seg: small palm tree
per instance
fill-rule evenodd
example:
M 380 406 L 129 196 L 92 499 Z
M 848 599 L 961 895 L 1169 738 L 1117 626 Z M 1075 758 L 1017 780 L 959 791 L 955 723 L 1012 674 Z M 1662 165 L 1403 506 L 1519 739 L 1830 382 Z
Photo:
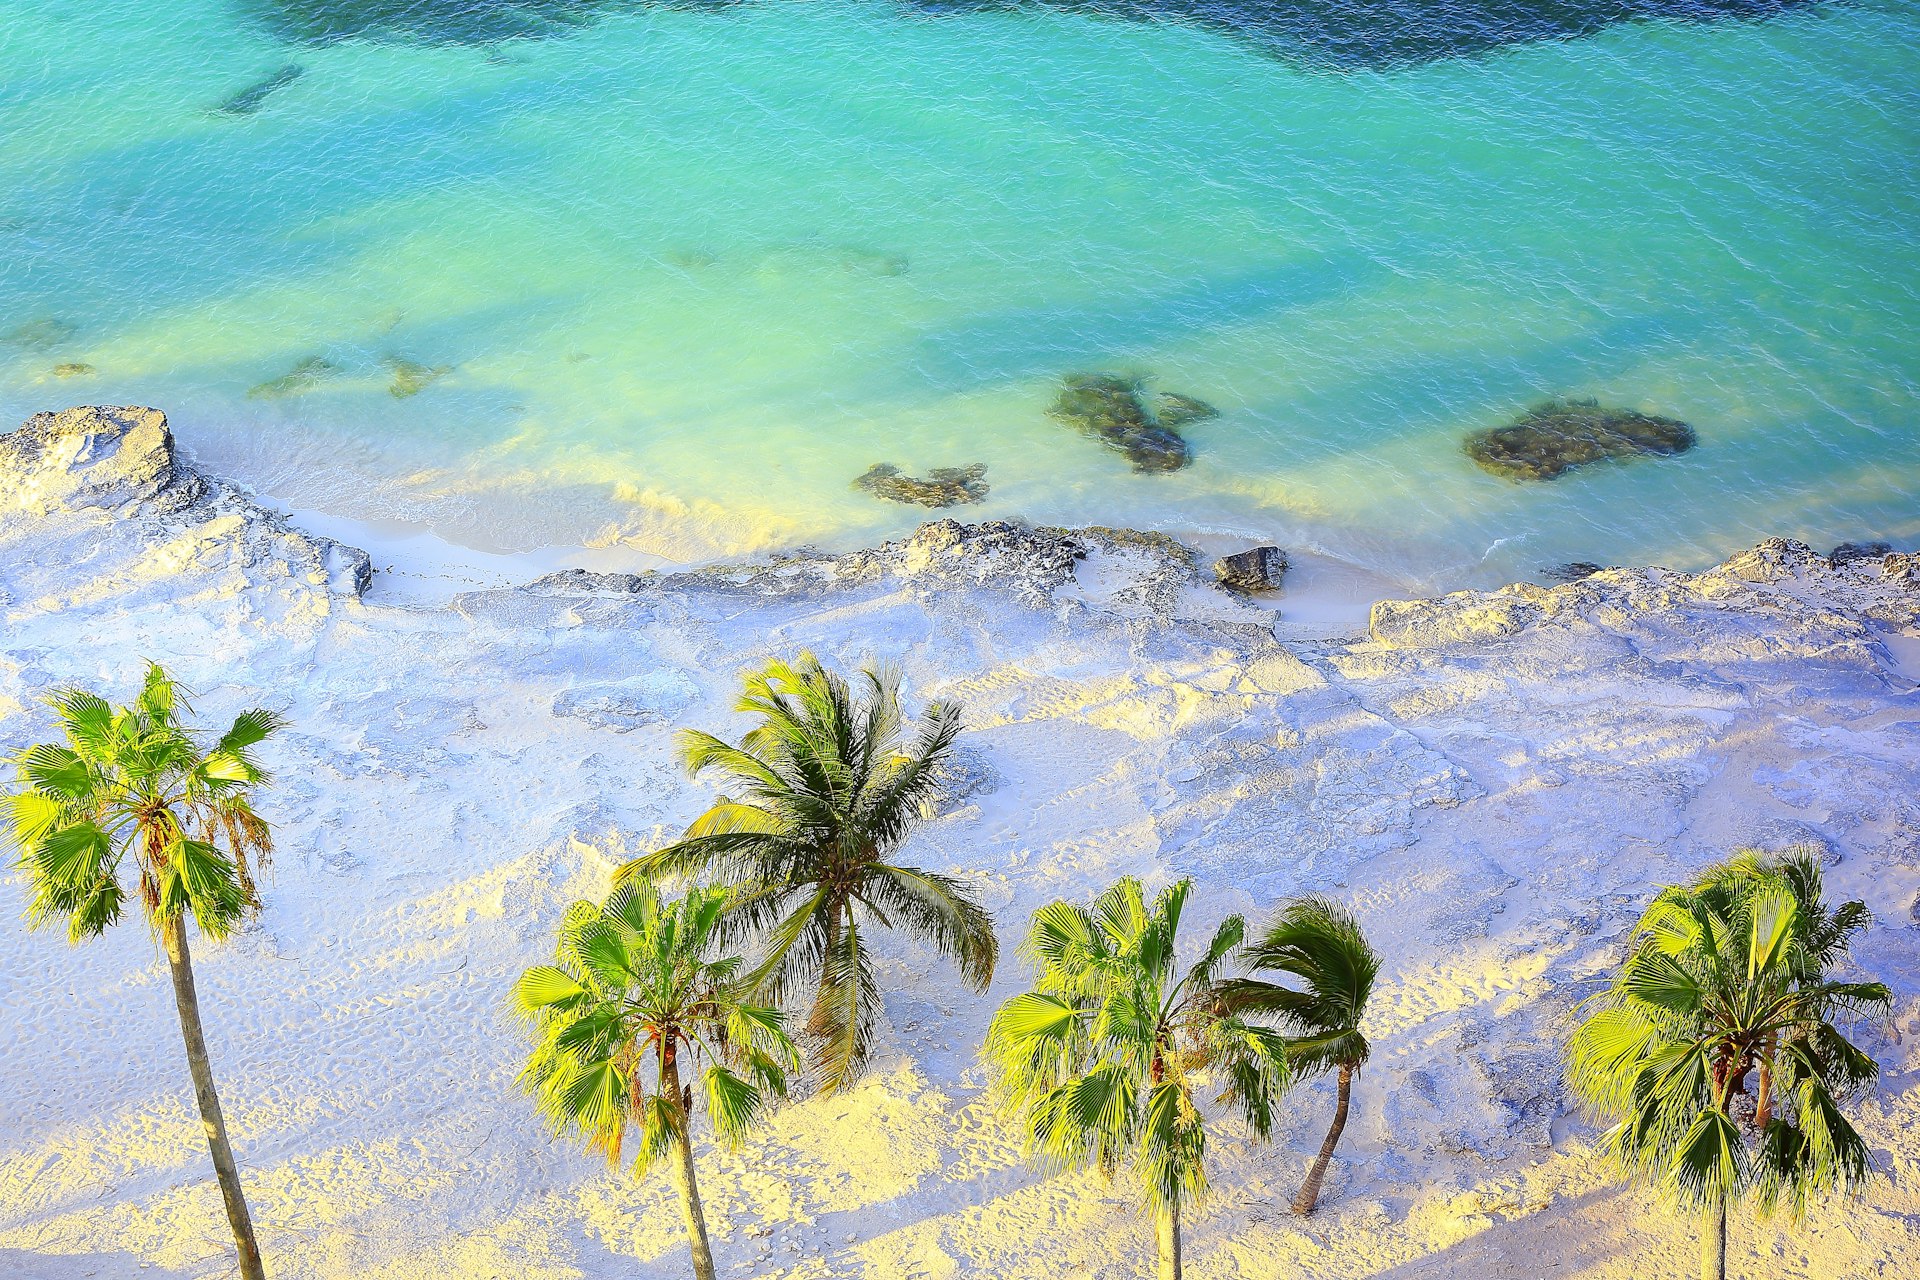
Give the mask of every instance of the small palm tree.
M 1238 1011 L 1275 1016 L 1289 1034 L 1286 1051 L 1296 1079 L 1331 1070 L 1337 1071 L 1337 1101 L 1333 1121 L 1292 1208 L 1296 1214 L 1307 1215 L 1314 1211 L 1327 1168 L 1348 1119 L 1353 1078 L 1370 1056 L 1370 1046 L 1361 1028 L 1380 963 L 1354 916 L 1343 907 L 1323 897 L 1312 895 L 1289 900 L 1261 938 L 1243 951 L 1241 959 L 1250 972 L 1273 971 L 1301 980 L 1304 990 L 1256 982 L 1226 982 L 1225 997 Z
M 1139 881 L 1125 877 L 1087 907 L 1058 900 L 1036 912 L 1025 949 L 1040 968 L 1036 987 L 1003 1003 L 993 1019 L 982 1051 L 1005 1109 L 1024 1117 L 1030 1149 L 1044 1163 L 1063 1169 L 1096 1165 L 1109 1175 L 1123 1162 L 1133 1165 L 1155 1215 L 1161 1280 L 1179 1280 L 1182 1274 L 1181 1212 L 1205 1194 L 1206 1121 L 1197 1096 L 1208 1080 L 1222 1088 L 1217 1100 L 1232 1105 L 1257 1137 L 1271 1133 L 1274 1106 L 1290 1081 L 1284 1041 L 1277 1031 L 1243 1019 L 1222 998 L 1222 969 L 1245 935 L 1243 920 L 1231 916 L 1218 927 L 1195 962 L 1182 973 L 1176 959 L 1179 925 L 1192 882 L 1179 880 L 1148 904 Z
M 1610 987 L 1587 1002 L 1593 1010 L 1576 1029 L 1568 1048 L 1568 1081 L 1596 1116 L 1615 1121 L 1605 1141 L 1629 1175 L 1660 1186 L 1681 1206 L 1703 1209 L 1710 1217 L 1702 1245 L 1702 1277 L 1724 1280 L 1728 1208 L 1750 1190 L 1763 1214 L 1783 1204 L 1797 1217 L 1817 1192 L 1851 1190 L 1873 1173 L 1869 1151 L 1842 1108 L 1876 1079 L 1879 1066 L 1834 1024 L 1838 1018 L 1884 1015 L 1891 998 L 1885 984 L 1833 982 L 1825 970 L 1845 959 L 1850 940 L 1870 919 L 1864 904 L 1852 901 L 1830 913 L 1823 902 L 1818 859 L 1803 852 L 1780 857 L 1747 853 L 1657 897 L 1639 922 L 1632 950 Z M 1751 1115 L 1735 1105 L 1757 1067 L 1764 1083 Z
M 785 1096 L 787 1073 L 799 1064 L 779 1011 L 753 1004 L 740 978 L 741 959 L 715 956 L 727 896 L 721 889 L 694 890 L 680 900 L 664 902 L 652 884 L 631 880 L 617 887 L 602 905 L 579 901 L 566 912 L 558 932 L 555 963 L 527 969 L 515 986 L 515 1002 L 536 1028 L 535 1044 L 520 1078 L 558 1133 L 579 1135 L 617 1166 L 631 1127 L 637 1139 L 633 1171 L 642 1176 L 671 1154 L 697 1280 L 714 1280 L 715 1272 L 692 1151 L 693 1077 L 697 1075 L 709 1124 L 722 1140 L 735 1145 L 754 1128 L 772 1097 Z
M 984 992 L 997 962 L 997 943 L 989 917 L 966 887 L 954 877 L 889 861 L 938 792 L 961 722 L 957 706 L 935 703 L 908 738 L 894 673 L 869 666 L 860 672 L 856 686 L 804 653 L 794 662 L 776 661 L 748 676 L 737 709 L 761 717 L 737 746 L 692 729 L 680 735 L 681 756 L 690 776 L 717 769 L 738 789 L 739 799 L 723 795 L 676 843 L 626 865 L 621 875 L 700 877 L 733 890 L 729 929 L 762 933 L 767 943 L 751 982 L 777 1003 L 802 983 L 815 985 L 806 1027 L 816 1046 L 813 1063 L 825 1092 L 837 1091 L 859 1075 L 868 1056 L 880 999 L 865 938 L 871 926 L 898 929 L 930 943 L 955 962 L 966 985 Z
M 9 797 L 11 835 L 32 890 L 28 917 L 35 926 L 64 919 L 71 942 L 96 937 L 122 917 L 128 894 L 121 881 L 122 865 L 130 859 L 136 868 L 139 906 L 166 953 L 191 1077 L 244 1280 L 264 1280 L 263 1264 L 231 1149 L 204 1035 L 188 940 L 188 916 L 207 939 L 222 940 L 260 906 L 248 863 L 263 865 L 271 849 L 270 829 L 251 806 L 251 793 L 271 781 L 251 750 L 283 724 L 267 710 L 246 711 L 209 745 L 180 719 L 191 712 L 184 693 L 158 665 L 150 664 L 133 704 L 117 708 L 92 693 L 67 688 L 50 699 L 65 740 L 31 746 L 16 758 L 20 789 Z

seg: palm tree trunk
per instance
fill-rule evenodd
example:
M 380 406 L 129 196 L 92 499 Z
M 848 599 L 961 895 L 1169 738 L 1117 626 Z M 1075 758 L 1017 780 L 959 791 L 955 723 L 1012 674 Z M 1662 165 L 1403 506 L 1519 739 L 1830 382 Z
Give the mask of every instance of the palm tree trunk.
M 715 1280 L 716 1274 L 697 1179 L 691 1144 L 691 1117 L 686 1107 L 676 1061 L 669 1055 L 663 1064 L 663 1091 L 670 1100 L 670 1104 L 679 1114 L 679 1132 L 672 1141 L 676 1159 L 675 1170 L 696 1280 Z
M 1158 1269 L 1159 1280 L 1182 1280 L 1183 1269 L 1179 1212 L 1178 1205 L 1163 1208 L 1157 1215 Z
M 1716 1198 L 1703 1234 L 1701 1254 L 1701 1280 L 1726 1280 L 1727 1203 L 1724 1195 Z
M 1349 1112 L 1351 1085 L 1354 1069 L 1350 1063 L 1342 1063 L 1339 1069 L 1338 1078 L 1336 1111 L 1329 1131 L 1300 1191 L 1292 1205 L 1293 1212 L 1299 1215 L 1308 1215 L 1314 1211 L 1328 1165 L 1343 1131 Z
M 1762 1059 L 1759 1065 L 1759 1075 L 1756 1093 L 1755 1127 L 1764 1132 L 1771 1121 L 1773 1107 L 1772 1092 L 1771 1063 L 1770 1057 Z
M 230 1145 L 205 1042 L 187 938 L 184 912 L 175 912 L 163 926 L 164 945 L 170 964 L 177 1010 L 197 1102 L 230 1226 L 234 1234 L 241 1280 L 265 1280 L 265 1272 Z

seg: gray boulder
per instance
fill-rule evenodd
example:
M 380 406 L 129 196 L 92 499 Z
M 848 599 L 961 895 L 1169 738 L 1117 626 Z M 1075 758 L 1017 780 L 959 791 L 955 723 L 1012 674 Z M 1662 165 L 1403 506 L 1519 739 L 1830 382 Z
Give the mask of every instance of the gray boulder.
M 1274 546 L 1260 546 L 1221 558 L 1214 563 L 1214 570 L 1220 585 L 1229 590 L 1242 593 L 1256 593 L 1279 589 L 1289 565 L 1285 552 Z

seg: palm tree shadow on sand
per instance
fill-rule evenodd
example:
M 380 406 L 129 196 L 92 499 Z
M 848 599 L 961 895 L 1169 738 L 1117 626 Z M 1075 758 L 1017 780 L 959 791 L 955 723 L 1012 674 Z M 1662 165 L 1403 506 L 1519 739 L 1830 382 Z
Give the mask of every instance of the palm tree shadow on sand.
M 164 1267 L 131 1253 L 116 1252 L 57 1253 L 0 1247 L 0 1275 L 18 1277 L 22 1280 L 99 1280 L 103 1277 L 139 1275 L 145 1280 L 189 1280 L 190 1276 L 205 1274 L 204 1264 L 196 1264 L 191 1272 Z

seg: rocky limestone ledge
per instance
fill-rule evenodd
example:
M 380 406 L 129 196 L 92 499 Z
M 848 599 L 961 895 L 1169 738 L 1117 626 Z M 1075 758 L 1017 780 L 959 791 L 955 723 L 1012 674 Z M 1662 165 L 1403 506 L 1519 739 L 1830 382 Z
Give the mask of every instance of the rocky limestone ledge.
M 371 563 L 365 552 L 292 528 L 283 515 L 265 509 L 232 484 L 202 476 L 180 459 L 163 412 L 138 406 L 82 406 L 32 415 L 17 431 L 0 436 L 0 541 L 30 524 L 40 529 L 63 519 L 145 523 L 155 536 L 145 540 L 117 540 L 122 549 L 172 547 L 189 547 L 195 555 L 221 557 L 254 583 L 282 577 L 357 600 L 371 583 Z M 168 561 L 165 572 L 178 573 L 184 566 Z
M 1043 608 L 1073 576 L 1075 563 L 1087 554 L 1089 541 L 1071 531 L 1000 520 L 968 525 L 948 518 L 922 525 L 909 538 L 837 556 L 805 550 L 758 563 L 715 565 L 687 571 L 620 574 L 574 569 L 551 574 L 530 583 L 525 590 L 542 594 L 624 594 L 689 591 L 734 593 L 768 599 L 806 595 L 893 578 L 921 587 L 996 586 L 1026 604 Z
M 1435 599 L 1382 601 L 1373 606 L 1369 622 L 1373 641 L 1390 649 L 1409 650 L 1480 644 L 1535 629 L 1592 624 L 1619 631 L 1630 631 L 1635 620 L 1659 615 L 1671 619 L 1698 618 L 1704 626 L 1736 609 L 1746 614 L 1808 617 L 1824 613 L 1901 630 L 1920 625 L 1920 555 L 1891 553 L 1875 557 L 1824 556 L 1799 541 L 1770 539 L 1716 566 L 1694 574 L 1658 568 L 1608 568 L 1551 588 L 1519 582 L 1492 592 L 1460 591 Z
M 0 510 L 44 518 L 62 511 L 95 508 L 117 516 L 175 514 L 204 497 L 206 487 L 203 480 L 179 462 L 165 416 L 159 410 L 142 407 L 91 406 L 34 414 L 16 431 L 0 437 Z

